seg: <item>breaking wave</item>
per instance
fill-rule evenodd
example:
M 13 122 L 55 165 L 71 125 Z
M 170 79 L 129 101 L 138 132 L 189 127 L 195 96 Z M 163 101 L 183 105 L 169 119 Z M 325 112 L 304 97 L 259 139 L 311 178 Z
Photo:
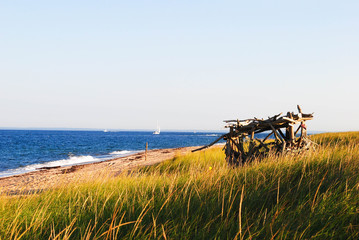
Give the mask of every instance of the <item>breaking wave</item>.
M 121 155 L 134 153 L 131 151 L 123 150 L 121 151 L 114 151 L 109 154 L 113 155 Z
M 134 151 L 130 151 L 124 150 L 122 151 L 116 151 L 112 152 L 107 155 L 97 156 L 96 157 L 88 155 L 80 156 L 69 156 L 69 158 L 65 159 L 58 160 L 46 162 L 44 163 L 32 164 L 14 169 L 10 169 L 0 172 L 0 178 L 26 173 L 39 170 L 42 168 L 60 167 L 84 164 L 103 161 L 112 159 L 117 157 L 126 156 L 130 155 L 130 154 L 134 153 Z

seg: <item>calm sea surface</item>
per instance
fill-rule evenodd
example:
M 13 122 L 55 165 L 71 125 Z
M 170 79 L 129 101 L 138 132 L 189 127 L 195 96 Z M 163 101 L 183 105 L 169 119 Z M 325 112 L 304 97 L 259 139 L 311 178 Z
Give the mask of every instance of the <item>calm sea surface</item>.
M 144 151 L 146 142 L 148 142 L 149 149 L 172 148 L 190 146 L 201 146 L 210 143 L 219 137 L 222 133 L 200 132 L 196 133 L 190 132 L 163 132 L 159 135 L 153 135 L 152 132 L 127 132 L 123 131 L 117 132 L 83 131 L 48 131 L 26 130 L 0 130 L 0 177 L 10 176 L 35 170 L 40 167 L 63 166 L 100 161 L 128 155 L 140 151 Z

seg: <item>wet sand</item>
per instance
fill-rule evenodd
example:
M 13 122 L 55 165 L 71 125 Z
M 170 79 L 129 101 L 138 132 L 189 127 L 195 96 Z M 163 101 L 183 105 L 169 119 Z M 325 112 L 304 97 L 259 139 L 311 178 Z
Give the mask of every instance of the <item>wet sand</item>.
M 166 160 L 171 159 L 177 155 L 185 154 L 199 147 L 185 147 L 183 148 L 149 150 L 147 154 L 147 160 L 145 160 L 145 153 L 143 152 L 106 161 L 73 166 L 49 168 L 14 176 L 0 178 L 0 195 L 19 195 L 30 194 L 39 192 L 62 185 L 75 182 L 81 183 L 101 174 L 109 175 L 114 177 L 124 171 L 130 170 L 140 166 L 152 165 Z

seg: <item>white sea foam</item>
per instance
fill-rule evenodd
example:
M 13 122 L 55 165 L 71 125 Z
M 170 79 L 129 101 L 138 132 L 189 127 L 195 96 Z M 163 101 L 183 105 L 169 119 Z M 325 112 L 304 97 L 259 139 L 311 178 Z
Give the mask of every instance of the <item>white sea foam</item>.
M 114 151 L 109 154 L 113 155 L 124 155 L 132 153 L 132 151 L 123 150 L 121 151 Z
M 39 170 L 40 168 L 49 167 L 60 167 L 76 165 L 88 163 L 98 162 L 112 159 L 116 157 L 129 155 L 133 153 L 135 153 L 135 151 L 129 151 L 123 150 L 125 151 L 114 151 L 107 155 L 104 155 L 96 157 L 88 155 L 80 156 L 71 156 L 67 159 L 65 159 L 53 161 L 43 163 L 27 165 L 28 166 L 20 167 L 15 169 L 11 169 L 4 171 L 0 172 L 0 178 L 10 176 L 21 174 L 25 173 Z

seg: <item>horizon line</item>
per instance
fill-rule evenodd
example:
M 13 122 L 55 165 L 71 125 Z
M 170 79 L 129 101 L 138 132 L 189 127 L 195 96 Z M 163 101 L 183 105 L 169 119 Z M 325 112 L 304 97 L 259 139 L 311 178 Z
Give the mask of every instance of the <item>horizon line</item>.
M 106 130 L 110 132 L 111 131 L 145 131 L 152 132 L 155 130 L 153 129 L 127 129 L 107 128 L 74 128 L 54 127 L 44 127 L 46 128 L 38 127 L 0 127 L 0 130 L 46 130 L 51 131 L 49 130 L 58 131 L 102 131 Z M 218 130 L 210 129 L 164 129 L 160 130 L 163 132 L 178 131 L 198 131 L 202 132 L 207 131 L 224 132 L 227 130 L 225 129 L 221 129 L 223 130 L 217 129 Z
M 111 132 L 121 132 L 132 131 L 136 132 L 140 131 L 147 132 L 151 132 L 155 131 L 152 129 L 126 129 L 104 128 L 75 128 L 51 127 L 47 128 L 35 127 L 0 127 L 0 130 L 22 130 L 27 131 L 25 130 L 44 131 L 103 131 L 105 130 Z M 210 129 L 163 129 L 162 132 L 227 132 L 227 129 L 216 129 L 218 130 Z M 315 133 L 337 132 L 344 132 L 359 131 L 357 130 L 348 130 L 342 131 L 330 130 L 332 131 L 324 130 L 312 130 L 308 132 Z

